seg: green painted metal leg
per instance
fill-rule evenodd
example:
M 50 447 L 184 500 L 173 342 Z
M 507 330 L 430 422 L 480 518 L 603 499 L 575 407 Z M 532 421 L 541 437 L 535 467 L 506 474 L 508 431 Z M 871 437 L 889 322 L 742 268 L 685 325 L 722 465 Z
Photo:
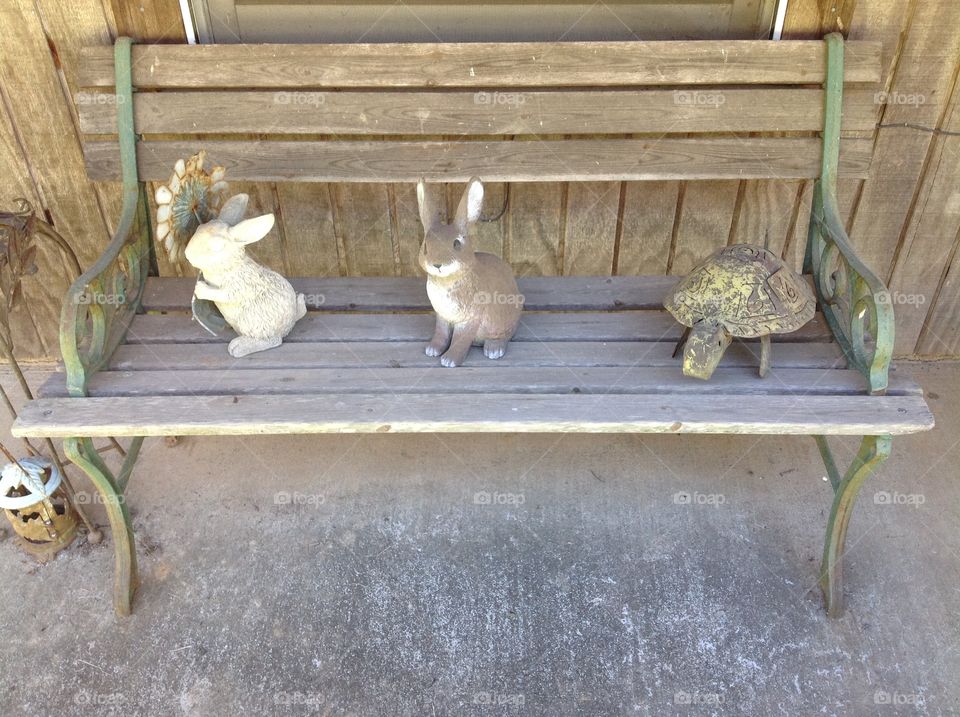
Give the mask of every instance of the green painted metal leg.
M 110 525 L 114 544 L 115 563 L 114 605 L 117 615 L 128 616 L 131 611 L 131 604 L 138 582 L 134 536 L 128 511 L 123 496 L 122 489 L 118 488 L 112 475 L 94 448 L 91 439 L 69 438 L 64 441 L 65 453 L 70 460 L 86 473 L 103 499 Z
M 835 494 L 827 528 L 819 582 L 824 595 L 828 616 L 837 617 L 843 613 L 843 596 L 842 563 L 846 533 L 855 500 L 862 485 L 869 475 L 891 454 L 891 436 L 867 436 L 863 438 L 857 455 L 844 476 L 840 477 L 825 437 L 816 436 Z

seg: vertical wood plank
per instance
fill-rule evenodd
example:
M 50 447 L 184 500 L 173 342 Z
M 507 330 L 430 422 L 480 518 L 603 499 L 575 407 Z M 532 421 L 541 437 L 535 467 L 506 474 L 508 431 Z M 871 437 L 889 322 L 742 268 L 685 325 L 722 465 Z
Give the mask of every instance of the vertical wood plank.
M 678 181 L 658 182 L 626 182 L 624 208 L 617 266 L 614 272 L 620 275 L 666 274 L 680 185 Z
M 312 277 L 339 276 L 337 244 L 329 192 L 326 184 L 291 183 L 281 183 L 276 185 L 288 258 L 289 276 Z
M 61 234 L 74 246 L 82 265 L 86 266 L 93 262 L 110 238 L 95 191 L 86 176 L 66 85 L 58 72 L 56 46 L 46 31 L 37 5 L 27 0 L 12 0 L 0 6 L 0 19 L 4 28 L 0 71 L 6 108 L 18 138 L 22 154 L 31 171 L 39 202 L 37 209 L 43 211 Z M 40 268 L 45 279 L 29 288 L 30 310 L 41 337 L 44 356 L 56 356 L 59 351 L 58 337 L 60 306 L 67 284 L 65 266 L 58 253 L 45 253 L 40 258 L 53 263 Z M 78 26 L 87 21 L 83 12 L 69 16 Z
M 883 278 L 888 278 L 898 246 L 914 208 L 921 175 L 928 163 L 933 141 L 932 132 L 887 126 L 878 132 L 873 163 L 850 228 L 853 241 L 864 261 Z M 960 47 L 960 3 L 940 3 L 935 0 L 918 0 L 908 34 L 887 95 L 882 122 L 886 125 L 905 123 L 938 128 L 942 123 L 956 70 L 956 60 Z
M 677 275 L 686 274 L 705 258 L 728 242 L 740 182 L 727 180 L 705 180 L 686 183 L 681 214 L 674 238 L 673 259 L 668 272 Z
M 960 236 L 960 135 L 960 91 L 955 84 L 948 114 L 943 126 L 944 130 L 951 133 L 934 136 L 931 158 L 923 177 L 916 206 L 895 263 L 889 287 L 893 296 L 896 321 L 896 354 L 907 355 L 922 351 L 917 342 L 923 332 L 924 349 L 940 355 L 960 345 L 955 339 L 960 329 L 960 324 L 946 324 L 946 317 L 956 316 L 950 306 L 958 300 L 955 290 L 955 270 L 950 268 L 956 249 L 955 237 Z
M 42 213 L 43 207 L 38 196 L 25 159 L 4 102 L 0 107 L 0 170 L 5 180 L 0 184 L 0 208 L 13 211 L 16 199 L 25 198 L 34 208 Z M 27 300 L 21 302 L 8 318 L 15 355 L 19 358 L 41 357 L 47 355 L 47 349 L 42 342 L 28 304 L 36 292 L 37 279 L 48 275 L 53 265 L 48 261 L 46 253 L 40 256 L 38 248 L 38 274 L 24 279 L 24 296 Z M 0 301 L 0 310 L 6 317 L 6 301 Z
M 919 336 L 916 348 L 917 353 L 927 358 L 956 357 L 960 354 L 960 282 L 960 232 L 953 239 L 950 255 L 950 260 Z M 940 241 L 947 241 L 945 236 Z
M 561 274 L 562 268 L 561 259 L 560 228 L 562 197 L 560 183 L 516 183 L 511 188 L 510 219 L 508 233 L 509 261 L 518 276 L 556 276 Z
M 744 243 L 762 246 L 767 245 L 772 252 L 781 256 L 788 244 L 788 235 L 794 230 L 797 194 L 801 187 L 801 182 L 779 180 L 745 181 L 736 224 L 731 236 L 731 243 Z
M 136 0 L 102 0 L 108 2 L 112 11 L 118 34 L 131 37 L 139 42 L 160 43 L 185 43 L 186 39 L 178 0 Z
M 258 262 L 282 274 L 287 274 L 286 259 L 286 249 L 284 245 L 285 233 L 282 221 L 282 212 L 279 217 L 273 183 L 257 183 L 237 182 L 230 184 L 229 194 L 244 192 L 250 196 L 245 217 L 249 218 L 271 213 L 278 219 L 266 237 L 247 247 L 247 252 Z
M 781 257 L 787 265 L 799 273 L 803 271 L 803 261 L 806 249 L 812 202 L 813 181 L 808 180 L 798 184 L 792 223 L 788 230 L 786 242 L 781 252 Z
M 393 250 L 390 217 L 390 208 L 385 184 L 365 184 L 337 184 L 334 194 L 338 212 L 348 274 L 352 276 L 392 276 L 397 274 Z
M 611 275 L 613 268 L 613 258 L 618 219 L 620 192 L 620 182 L 569 182 L 567 196 L 564 247 L 564 264 L 562 270 L 563 275 Z
M 397 242 L 399 251 L 399 272 L 401 276 L 424 277 L 423 271 L 418 267 L 418 255 L 423 236 L 423 229 L 420 221 L 416 195 L 416 187 L 412 184 L 393 184 L 394 206 Z

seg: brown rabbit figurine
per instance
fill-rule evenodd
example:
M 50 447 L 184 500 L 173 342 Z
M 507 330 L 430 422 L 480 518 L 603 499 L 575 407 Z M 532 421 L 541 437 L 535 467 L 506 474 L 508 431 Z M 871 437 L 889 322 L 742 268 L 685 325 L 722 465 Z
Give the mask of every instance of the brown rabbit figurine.
M 427 294 L 436 313 L 436 327 L 434 335 L 424 352 L 429 356 L 441 356 L 441 365 L 454 368 L 463 362 L 472 344 L 482 345 L 485 356 L 491 359 L 501 358 L 519 323 L 523 300 L 510 266 L 494 254 L 473 251 L 468 230 L 479 218 L 483 197 L 483 186 L 479 179 L 473 177 L 468 184 L 459 204 L 454 222 L 448 226 L 439 221 L 435 203 L 427 195 L 425 183 L 422 179 L 417 186 L 418 207 L 425 234 L 419 257 L 419 264 L 427 274 Z

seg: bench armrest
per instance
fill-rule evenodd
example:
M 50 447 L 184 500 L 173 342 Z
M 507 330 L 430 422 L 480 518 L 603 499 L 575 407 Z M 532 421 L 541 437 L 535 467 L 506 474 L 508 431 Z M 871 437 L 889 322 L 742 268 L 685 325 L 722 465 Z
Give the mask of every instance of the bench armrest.
M 887 389 L 889 368 L 894 344 L 894 318 L 891 297 L 884 283 L 860 260 L 852 246 L 841 221 L 834 192 L 825 189 L 819 179 L 815 184 L 808 243 L 810 264 L 819 301 L 826 320 L 849 363 L 866 377 L 871 394 L 883 394 Z
M 843 83 L 844 40 L 837 32 L 824 37 L 827 48 L 823 143 L 821 175 L 815 183 L 804 265 L 804 273 L 812 273 L 820 305 L 833 334 L 850 364 L 867 378 L 870 394 L 883 394 L 887 389 L 889 368 L 894 342 L 894 318 L 890 295 L 884 284 L 856 255 L 845 230 L 838 211 L 837 190 Z
M 139 310 L 151 260 L 151 234 L 148 204 L 143 186 L 135 184 L 124 188 L 123 207 L 116 233 L 100 258 L 71 285 L 64 299 L 60 323 L 60 344 L 65 367 L 67 390 L 71 396 L 85 396 L 88 378 L 108 362 L 116 346 L 122 342 L 133 317 Z
M 121 214 L 115 234 L 101 257 L 71 285 L 63 302 L 60 325 L 60 344 L 65 367 L 67 390 L 71 396 L 85 396 L 87 379 L 108 362 L 114 350 L 123 340 L 133 317 L 140 308 L 148 271 L 154 264 L 149 208 L 144 186 L 138 178 L 131 80 L 131 40 L 121 36 L 114 45 L 117 126 L 123 182 Z

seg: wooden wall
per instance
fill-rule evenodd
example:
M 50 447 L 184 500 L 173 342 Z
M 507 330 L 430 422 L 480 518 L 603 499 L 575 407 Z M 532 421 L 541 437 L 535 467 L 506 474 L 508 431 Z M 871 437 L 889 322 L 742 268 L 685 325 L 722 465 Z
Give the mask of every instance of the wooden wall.
M 882 40 L 884 69 L 878 129 L 872 133 L 877 153 L 870 178 L 842 182 L 840 205 L 860 255 L 889 283 L 896 302 L 899 355 L 960 356 L 960 116 L 956 89 L 960 51 L 960 3 L 944 0 L 790 0 L 784 38 L 815 38 L 838 28 L 851 38 Z M 811 183 L 796 181 L 712 181 L 708 182 L 613 182 L 489 185 L 484 216 L 498 219 L 480 224 L 479 244 L 508 258 L 521 275 L 683 273 L 712 249 L 736 241 L 768 242 L 798 266 L 805 239 Z M 119 212 L 117 186 L 91 184 L 84 177 L 73 102 L 77 52 L 83 45 L 108 43 L 120 32 L 144 42 L 184 42 L 177 0 L 7 0 L 1 15 L 6 33 L 2 51 L 2 116 L 0 120 L 0 206 L 10 207 L 14 197 L 27 196 L 73 244 L 86 266 L 104 246 Z M 256 209 L 275 212 L 280 220 L 274 233 L 255 248 L 260 259 L 291 275 L 416 275 L 413 259 L 421 238 L 412 185 L 257 184 L 237 187 L 250 192 Z M 30 309 L 14 316 L 19 353 L 26 357 L 55 356 L 59 299 L 68 281 L 57 254 L 47 251 L 41 258 L 41 281 L 29 281 Z M 447 187 L 448 207 L 455 207 L 462 185 Z M 188 268 L 163 265 L 163 274 L 187 273 Z

